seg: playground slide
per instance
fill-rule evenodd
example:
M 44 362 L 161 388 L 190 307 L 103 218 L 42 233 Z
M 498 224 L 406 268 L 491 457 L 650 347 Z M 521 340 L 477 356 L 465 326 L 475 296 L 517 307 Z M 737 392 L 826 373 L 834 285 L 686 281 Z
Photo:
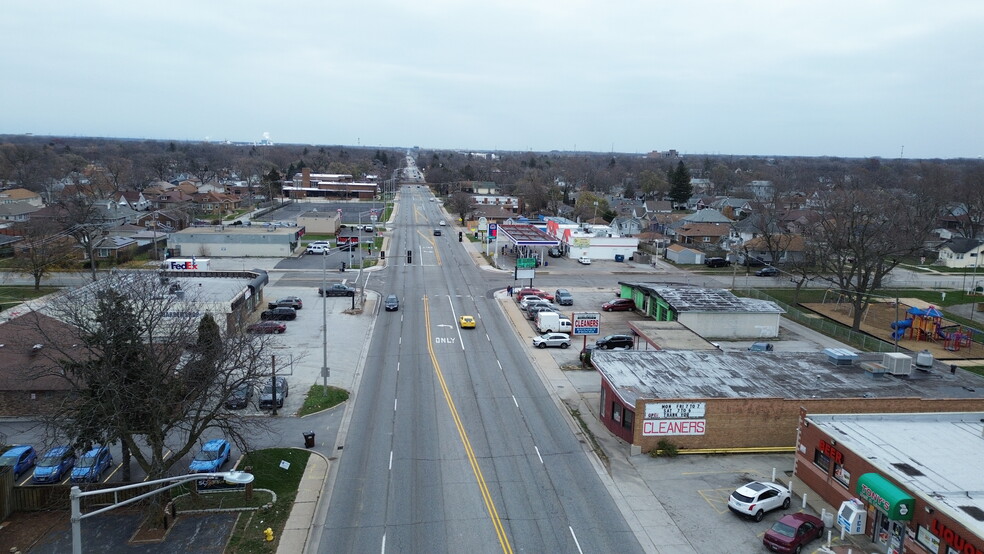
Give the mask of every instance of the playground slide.
M 903 338 L 906 329 L 910 328 L 912 324 L 913 320 L 911 319 L 906 319 L 891 323 L 891 328 L 894 330 L 892 334 L 893 340 L 898 340 Z

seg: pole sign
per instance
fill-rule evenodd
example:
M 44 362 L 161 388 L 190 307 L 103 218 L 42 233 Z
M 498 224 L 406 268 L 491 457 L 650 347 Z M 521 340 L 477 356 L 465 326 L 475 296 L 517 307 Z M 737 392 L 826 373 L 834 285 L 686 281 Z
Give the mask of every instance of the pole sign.
M 536 262 L 536 258 L 518 258 L 516 264 L 516 268 L 535 268 Z
M 579 336 L 596 335 L 600 334 L 600 314 L 596 312 L 582 312 L 578 313 L 573 313 L 573 336 Z
M 497 224 L 493 223 L 489 223 L 488 226 L 488 233 L 490 237 L 496 237 L 497 235 Z

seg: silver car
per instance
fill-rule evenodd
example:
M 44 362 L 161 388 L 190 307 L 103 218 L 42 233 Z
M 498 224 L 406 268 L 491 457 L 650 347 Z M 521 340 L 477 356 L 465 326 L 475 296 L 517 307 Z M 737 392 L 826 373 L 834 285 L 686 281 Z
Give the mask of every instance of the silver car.
M 568 334 L 560 333 L 547 333 L 533 338 L 533 346 L 540 348 L 553 347 L 568 348 L 571 344 L 571 340 Z

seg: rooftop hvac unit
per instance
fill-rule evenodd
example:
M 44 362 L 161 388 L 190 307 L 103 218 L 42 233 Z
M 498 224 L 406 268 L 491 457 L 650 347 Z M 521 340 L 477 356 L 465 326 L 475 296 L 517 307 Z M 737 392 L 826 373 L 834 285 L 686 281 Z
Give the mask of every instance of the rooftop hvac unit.
M 900 353 L 885 353 L 883 357 L 882 365 L 886 367 L 888 373 L 894 375 L 909 375 L 912 371 L 912 358 L 906 354 Z

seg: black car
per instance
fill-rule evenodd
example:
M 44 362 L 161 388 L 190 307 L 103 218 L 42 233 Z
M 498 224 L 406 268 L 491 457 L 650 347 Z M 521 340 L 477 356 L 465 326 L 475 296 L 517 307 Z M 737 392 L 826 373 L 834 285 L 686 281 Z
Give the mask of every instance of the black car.
M 730 265 L 729 261 L 723 258 L 719 257 L 709 257 L 711 258 L 706 258 L 704 262 L 707 267 L 715 268 L 720 267 L 726 267 Z
M 384 307 L 386 311 L 398 311 L 399 307 L 399 302 L 398 297 L 394 294 L 389 294 L 384 301 Z
M 767 266 L 760 269 L 755 272 L 755 276 L 766 277 L 774 277 L 779 276 L 780 272 L 777 268 L 771 266 Z
M 264 311 L 261 314 L 261 320 L 295 320 L 297 316 L 294 308 L 282 306 Z
M 268 303 L 268 308 L 273 309 L 277 307 L 290 307 L 296 310 L 302 309 L 303 304 L 301 298 L 294 296 L 288 296 Z
M 435 236 L 442 236 L 442 231 L 439 229 L 434 229 L 433 234 Z
M 594 343 L 596 348 L 610 349 L 619 348 L 632 348 L 634 344 L 634 340 L 632 336 L 628 335 L 614 334 L 616 335 L 609 335 L 598 340 Z
M 272 408 L 274 404 L 274 398 L 276 398 L 276 408 L 282 408 L 286 397 L 288 396 L 288 384 L 286 378 L 278 376 L 276 378 L 276 389 L 274 393 L 274 380 L 272 379 L 265 384 L 260 395 L 259 408 Z
M 225 406 L 230 409 L 239 409 L 247 407 L 254 394 L 254 388 L 252 384 L 248 383 L 242 383 L 232 390 L 229 397 L 225 402 Z
M 558 258 L 562 257 L 562 254 L 559 248 L 555 247 L 553 247 L 548 250 L 548 256 L 552 257 L 553 258 Z
M 331 297 L 336 296 L 347 296 L 351 297 L 355 295 L 355 289 L 340 283 L 330 285 L 327 289 L 318 288 L 318 292 L 319 296 L 327 296 Z
M 759 258 L 755 257 L 746 257 L 741 264 L 747 267 L 761 267 L 766 265 L 765 261 Z

